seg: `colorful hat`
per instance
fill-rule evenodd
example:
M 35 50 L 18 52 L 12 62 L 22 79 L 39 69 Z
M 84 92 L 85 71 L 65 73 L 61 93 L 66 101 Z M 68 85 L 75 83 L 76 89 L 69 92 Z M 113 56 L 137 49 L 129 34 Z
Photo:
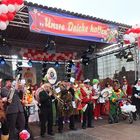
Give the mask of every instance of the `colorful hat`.
M 99 80 L 97 79 L 93 79 L 92 83 L 95 84 L 99 83 Z

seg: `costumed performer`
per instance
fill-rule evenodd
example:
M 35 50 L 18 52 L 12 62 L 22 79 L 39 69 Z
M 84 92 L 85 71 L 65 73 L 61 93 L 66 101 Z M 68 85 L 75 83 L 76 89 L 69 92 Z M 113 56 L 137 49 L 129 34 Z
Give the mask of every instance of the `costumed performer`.
M 120 113 L 122 112 L 117 112 L 117 110 L 119 106 L 117 101 L 118 101 L 123 98 L 124 94 L 120 87 L 120 84 L 118 80 L 114 80 L 113 83 L 113 89 L 112 96 L 110 98 L 110 107 L 109 116 L 109 120 L 108 118 L 109 123 L 118 123 L 119 119 L 118 117 L 119 113 Z
M 94 93 L 92 89 L 92 86 L 85 84 L 81 84 L 80 90 L 82 97 L 81 101 L 82 100 L 81 104 L 82 103 L 83 118 L 82 127 L 84 129 L 88 128 L 87 127 L 91 128 L 95 127 L 93 125 L 93 111 L 94 97 L 93 99 Z

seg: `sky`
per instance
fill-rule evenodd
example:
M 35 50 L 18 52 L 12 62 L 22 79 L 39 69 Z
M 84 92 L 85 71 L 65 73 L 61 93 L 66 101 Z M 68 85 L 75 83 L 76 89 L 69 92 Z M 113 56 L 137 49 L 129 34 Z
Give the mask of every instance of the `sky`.
M 35 3 L 38 3 L 46 6 L 59 8 L 73 12 L 81 13 L 87 15 L 91 15 L 91 16 L 100 18 L 108 20 L 115 21 L 121 23 L 132 25 L 139 24 L 140 22 L 140 0 L 25 0 L 27 1 Z

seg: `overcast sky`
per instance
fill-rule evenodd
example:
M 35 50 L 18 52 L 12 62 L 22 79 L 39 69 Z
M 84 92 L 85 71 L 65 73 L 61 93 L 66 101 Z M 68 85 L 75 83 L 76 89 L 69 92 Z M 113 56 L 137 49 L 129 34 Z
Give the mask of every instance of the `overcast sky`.
M 25 1 L 30 1 L 34 3 L 37 3 L 51 7 L 54 7 L 63 9 L 84 14 L 93 16 L 109 20 L 123 23 L 133 25 L 139 23 L 140 23 L 140 0 L 27 0 Z

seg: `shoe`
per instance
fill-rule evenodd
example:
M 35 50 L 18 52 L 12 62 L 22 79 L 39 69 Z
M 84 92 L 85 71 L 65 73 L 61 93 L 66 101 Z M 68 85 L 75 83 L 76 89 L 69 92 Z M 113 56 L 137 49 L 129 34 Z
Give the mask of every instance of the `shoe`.
M 86 129 L 86 126 L 82 126 L 82 129 Z
M 44 137 L 45 137 L 45 134 L 42 134 L 39 136 Z
M 55 133 L 51 132 L 47 134 L 53 136 L 54 134 Z
M 94 126 L 88 126 L 88 128 L 94 128 Z
M 70 130 L 76 131 L 78 129 L 74 128 L 70 128 Z
M 97 120 L 97 117 L 94 117 L 94 120 Z
M 58 130 L 58 133 L 63 133 L 63 130 Z
M 98 119 L 102 120 L 103 118 L 102 117 L 98 117 Z

